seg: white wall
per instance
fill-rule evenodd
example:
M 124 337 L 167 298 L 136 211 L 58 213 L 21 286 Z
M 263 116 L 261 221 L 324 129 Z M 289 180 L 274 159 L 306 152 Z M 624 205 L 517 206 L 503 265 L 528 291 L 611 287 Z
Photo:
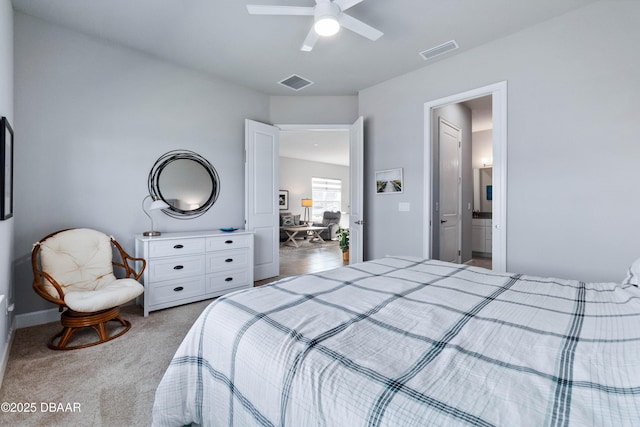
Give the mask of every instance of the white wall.
M 279 171 L 280 189 L 289 191 L 289 207 L 288 211 L 294 214 L 301 214 L 301 220 L 304 216 L 304 208 L 301 207 L 301 198 L 312 198 L 311 177 L 339 179 L 342 181 L 342 197 L 341 212 L 349 212 L 349 167 L 325 163 L 296 159 L 285 157 L 280 157 L 280 166 Z M 344 224 L 341 217 L 341 224 Z
M 129 49 L 81 35 L 19 13 L 15 15 L 16 83 L 16 128 L 19 135 L 16 146 L 16 222 L 15 240 L 17 283 L 17 313 L 25 313 L 53 307 L 32 292 L 29 259 L 33 243 L 48 233 L 67 227 L 92 227 L 113 235 L 133 254 L 134 235 L 149 228 L 149 221 L 141 209 L 141 202 L 147 193 L 147 176 L 156 159 L 165 152 L 175 149 L 193 150 L 209 160 L 219 173 L 221 185 L 219 199 L 208 213 L 196 219 L 178 220 L 154 211 L 156 229 L 163 231 L 183 231 L 243 225 L 244 211 L 244 118 L 269 121 L 269 96 L 167 63 Z
M 387 237 L 367 243 L 367 258 L 382 256 L 402 244 L 403 252 L 421 256 L 423 222 L 422 206 L 426 191 L 423 187 L 424 103 L 447 96 L 506 80 L 508 84 L 507 270 L 511 271 L 592 280 L 621 281 L 630 263 L 640 255 L 640 240 L 633 237 L 640 225 L 640 201 L 637 190 L 640 174 L 637 161 L 640 156 L 638 109 L 640 56 L 635 54 L 640 36 L 640 3 L 635 1 L 601 1 L 504 38 L 362 91 L 359 95 L 360 114 L 367 118 L 366 193 L 372 194 L 373 171 L 391 166 L 405 168 L 406 196 L 414 208 L 410 213 L 386 212 L 380 208 L 378 199 L 369 197 L 366 202 L 369 235 L 383 234 Z M 402 214 L 402 226 L 392 234 L 384 233 L 389 224 L 398 223 Z
M 491 130 L 478 131 L 472 133 L 472 168 L 482 168 L 491 166 L 493 157 L 492 144 L 493 131 Z
M 15 219 L 11 218 L 0 222 L 0 296 L 4 295 L 4 299 L 0 303 L 0 384 L 8 357 L 8 341 L 13 315 L 6 313 L 7 303 L 11 303 L 13 298 L 13 276 L 12 269 L 14 229 Z M 13 10 L 10 0 L 0 0 L 0 116 L 7 117 L 14 130 L 14 136 L 21 137 L 15 126 L 14 115 L 14 93 L 13 88 L 14 70 L 13 47 Z

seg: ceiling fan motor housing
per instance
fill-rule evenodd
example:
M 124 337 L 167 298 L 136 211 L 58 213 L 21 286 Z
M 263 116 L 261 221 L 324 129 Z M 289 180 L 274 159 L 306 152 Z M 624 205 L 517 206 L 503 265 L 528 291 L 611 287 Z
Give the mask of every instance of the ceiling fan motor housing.
M 318 3 L 315 8 L 314 13 L 314 26 L 315 30 L 319 35 L 326 36 L 336 34 L 340 28 L 338 20 L 341 10 L 339 6 L 333 2 L 328 2 L 324 3 Z

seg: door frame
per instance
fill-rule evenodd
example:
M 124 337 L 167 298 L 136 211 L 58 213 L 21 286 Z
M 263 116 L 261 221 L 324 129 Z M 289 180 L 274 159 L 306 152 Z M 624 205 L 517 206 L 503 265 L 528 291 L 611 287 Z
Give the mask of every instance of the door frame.
M 506 254 L 507 242 L 506 238 L 507 234 L 507 82 L 503 81 L 494 84 L 474 89 L 424 103 L 424 193 L 423 212 L 424 224 L 428 224 L 423 229 L 423 255 L 426 259 L 431 257 L 432 233 L 433 224 L 431 210 L 434 202 L 433 198 L 432 183 L 433 132 L 434 126 L 432 110 L 441 107 L 488 95 L 492 95 L 492 111 L 493 129 L 492 134 L 493 154 L 492 249 L 492 269 L 504 273 L 507 269 L 507 258 Z

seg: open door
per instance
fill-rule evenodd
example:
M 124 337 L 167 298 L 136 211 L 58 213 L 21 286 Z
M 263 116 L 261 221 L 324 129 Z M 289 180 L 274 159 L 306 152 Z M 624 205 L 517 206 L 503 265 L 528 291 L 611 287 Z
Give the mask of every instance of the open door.
M 350 210 L 349 224 L 350 230 L 349 253 L 349 264 L 363 262 L 364 258 L 363 251 L 364 229 L 363 203 L 364 151 L 364 140 L 363 117 L 359 117 L 356 121 L 350 128 Z
M 439 118 L 438 142 L 439 146 L 439 193 L 438 216 L 435 221 L 439 221 L 439 260 L 455 263 L 461 263 L 461 186 L 462 182 L 460 166 L 461 162 L 461 130 L 441 118 Z
M 245 126 L 245 228 L 255 232 L 254 243 L 254 281 L 279 276 L 279 210 L 277 197 L 279 185 L 279 129 L 274 126 L 246 119 Z

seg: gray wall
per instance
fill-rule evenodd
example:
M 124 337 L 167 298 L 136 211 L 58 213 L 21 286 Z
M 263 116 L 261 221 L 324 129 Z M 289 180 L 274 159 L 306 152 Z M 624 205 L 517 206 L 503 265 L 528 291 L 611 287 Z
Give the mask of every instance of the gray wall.
M 48 233 L 67 227 L 92 227 L 113 235 L 133 254 L 133 236 L 149 228 L 149 220 L 142 212 L 141 203 L 147 192 L 147 176 L 156 159 L 165 152 L 175 149 L 190 149 L 208 159 L 219 172 L 221 183 L 219 199 L 209 212 L 197 219 L 179 220 L 154 211 L 156 229 L 162 230 L 185 231 L 244 225 L 244 118 L 269 121 L 269 96 L 158 60 L 138 52 L 84 36 L 19 13 L 15 15 L 16 129 L 20 136 L 16 149 L 16 207 L 15 230 L 17 313 L 25 313 L 53 307 L 32 292 L 29 259 L 33 243 Z
M 14 114 L 14 96 L 13 85 L 14 71 L 13 48 L 13 12 L 10 0 L 0 0 L 0 115 L 8 118 L 10 123 L 15 127 Z M 12 267 L 14 230 L 15 219 L 11 218 L 0 222 L 0 295 L 5 295 L 5 303 L 13 298 L 11 285 L 13 281 Z M 0 305 L 0 325 L 4 325 L 0 330 L 0 371 L 3 369 L 2 363 L 6 348 L 6 341 L 13 316 L 5 314 L 5 308 Z M 0 372 L 0 383 L 2 376 Z
M 640 153 L 638 109 L 640 56 L 635 53 L 640 35 L 640 3 L 633 1 L 602 1 L 551 20 L 503 39 L 435 63 L 430 66 L 361 91 L 359 95 L 360 114 L 367 118 L 366 192 L 373 193 L 373 170 L 392 167 L 405 167 L 406 196 L 413 207 L 421 207 L 428 190 L 423 188 L 424 103 L 479 87 L 507 80 L 508 88 L 507 269 L 511 271 L 592 280 L 620 281 L 632 261 L 640 256 L 640 240 L 634 237 L 640 225 L 640 200 L 637 196 L 640 173 L 637 163 Z M 373 258 L 392 251 L 422 255 L 423 218 L 421 209 L 413 209 L 390 234 L 388 228 L 401 214 L 381 207 L 381 199 L 370 197 L 366 203 L 370 239 L 367 245 L 367 258 Z
M 356 121 L 358 117 L 358 96 L 270 96 L 270 119 L 272 124 L 350 124 Z

